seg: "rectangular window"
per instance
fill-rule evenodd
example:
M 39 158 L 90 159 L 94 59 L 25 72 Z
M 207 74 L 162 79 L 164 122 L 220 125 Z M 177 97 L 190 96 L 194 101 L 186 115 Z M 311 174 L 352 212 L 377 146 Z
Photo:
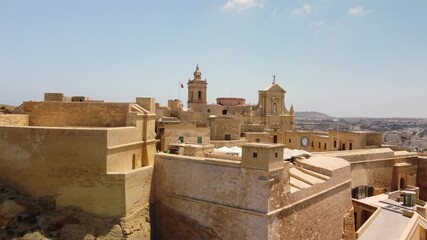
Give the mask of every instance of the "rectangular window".
M 324 144 L 324 148 L 326 151 L 327 147 L 327 144 L 325 142 Z
M 352 143 L 349 143 L 349 150 L 352 150 Z
M 260 139 L 258 138 L 257 137 L 256 142 L 260 142 Z
M 291 139 L 289 139 L 289 143 L 291 143 Z
M 231 135 L 229 134 L 225 134 L 224 136 L 224 140 L 231 140 Z
M 311 142 L 311 147 L 314 148 L 314 141 Z
M 184 137 L 183 136 L 179 136 L 179 143 L 184 143 Z
M 202 144 L 202 137 L 198 136 L 197 138 L 197 142 L 198 144 Z
M 277 139 L 278 141 L 277 135 L 274 135 L 273 139 L 273 143 L 277 143 L 278 142 Z
M 318 147 L 320 150 L 321 146 L 321 143 L 319 142 Z
M 275 158 L 279 157 L 278 156 L 278 152 L 275 152 Z
M 337 146 L 337 142 L 338 141 L 334 140 L 334 148 L 338 147 Z
M 257 158 L 257 152 L 253 152 L 253 158 Z

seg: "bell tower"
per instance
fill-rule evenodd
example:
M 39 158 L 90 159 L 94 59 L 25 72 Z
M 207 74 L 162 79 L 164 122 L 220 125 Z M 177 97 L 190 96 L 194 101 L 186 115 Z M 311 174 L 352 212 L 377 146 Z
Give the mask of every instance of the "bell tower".
M 206 77 L 203 81 L 201 77 L 203 75 L 202 74 L 200 70 L 198 64 L 195 71 L 193 75 L 194 76 L 193 80 L 189 79 L 187 84 L 188 86 L 188 99 L 187 104 L 188 108 L 190 108 L 196 111 L 202 111 L 206 108 L 207 102 L 207 82 Z

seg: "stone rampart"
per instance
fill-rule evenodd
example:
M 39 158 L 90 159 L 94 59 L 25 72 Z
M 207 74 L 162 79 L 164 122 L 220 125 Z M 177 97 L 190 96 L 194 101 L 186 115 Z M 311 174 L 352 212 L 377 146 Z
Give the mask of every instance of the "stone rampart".
M 0 126 L 28 126 L 29 124 L 29 116 L 26 114 L 0 114 Z
M 57 102 L 54 101 L 50 102 L 24 102 L 23 107 L 25 112 L 29 114 L 29 125 L 34 126 L 51 126 L 55 127 L 65 126 L 108 127 L 117 127 L 126 126 L 127 114 L 129 112 L 131 104 L 129 103 L 115 103 L 93 102 Z
M 127 172 L 118 172 L 107 174 L 107 144 L 108 128 L 77 128 L 65 127 L 61 128 L 45 127 L 8 127 L 0 127 L 0 180 L 5 183 L 29 194 L 34 197 L 53 196 L 58 206 L 77 206 L 88 212 L 101 215 L 123 217 L 142 205 L 148 203 L 147 189 L 142 189 L 138 184 L 147 183 L 148 190 L 151 183 L 151 170 L 144 169 Z M 120 156 L 121 160 L 125 163 L 126 159 Z M 128 162 L 132 161 L 131 157 Z

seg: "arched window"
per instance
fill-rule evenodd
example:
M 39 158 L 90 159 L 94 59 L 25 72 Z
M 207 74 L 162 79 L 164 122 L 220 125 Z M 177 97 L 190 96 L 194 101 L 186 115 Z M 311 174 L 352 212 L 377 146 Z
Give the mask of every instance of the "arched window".
M 202 96 L 202 95 L 201 91 L 198 91 L 198 99 L 201 100 Z

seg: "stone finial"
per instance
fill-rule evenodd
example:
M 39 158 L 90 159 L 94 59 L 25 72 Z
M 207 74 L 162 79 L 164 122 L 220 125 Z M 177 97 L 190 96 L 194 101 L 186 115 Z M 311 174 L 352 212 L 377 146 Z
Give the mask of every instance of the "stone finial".
M 198 63 L 196 66 L 196 69 L 194 73 L 194 79 L 199 80 L 201 80 L 201 76 L 202 74 L 199 68 Z
M 291 104 L 290 111 L 292 113 L 294 113 L 294 108 L 293 104 Z
M 273 74 L 273 80 L 272 84 L 275 84 L 276 78 L 275 74 L 274 76 Z

